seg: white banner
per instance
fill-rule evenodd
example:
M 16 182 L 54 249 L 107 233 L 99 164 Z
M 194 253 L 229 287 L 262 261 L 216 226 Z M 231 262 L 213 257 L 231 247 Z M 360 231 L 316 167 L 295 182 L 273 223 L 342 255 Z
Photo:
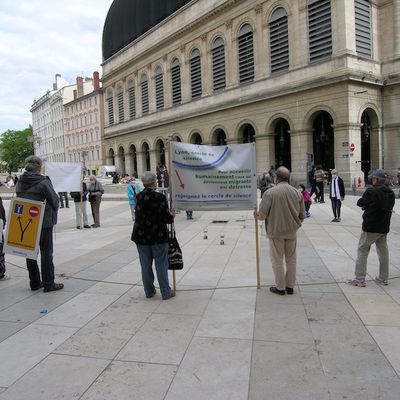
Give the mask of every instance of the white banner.
M 178 142 L 171 142 L 171 168 L 172 194 L 173 208 L 184 210 L 224 210 L 228 209 L 243 210 L 250 210 L 255 209 L 257 202 L 257 187 L 255 143 L 220 146 L 212 146 L 196 145 Z
M 64 192 L 81 191 L 82 167 L 81 163 L 69 163 L 45 162 L 45 175 L 49 176 L 52 182 L 54 189 L 57 193 L 60 192 Z

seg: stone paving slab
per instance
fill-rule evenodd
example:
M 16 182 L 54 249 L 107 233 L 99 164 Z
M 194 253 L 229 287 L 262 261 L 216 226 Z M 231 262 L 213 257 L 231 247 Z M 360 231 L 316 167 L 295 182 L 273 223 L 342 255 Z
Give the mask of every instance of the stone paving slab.
M 372 281 L 379 268 L 374 246 L 368 261 L 368 282 L 365 288 L 351 287 L 343 282 L 353 277 L 357 245 L 361 229 L 361 210 L 355 205 L 357 197 L 347 196 L 342 208 L 342 224 L 331 223 L 332 215 L 330 204 L 312 204 L 311 217 L 306 220 L 298 235 L 298 278 L 294 296 L 277 296 L 269 292 L 273 277 L 264 227 L 260 229 L 261 289 L 256 289 L 255 260 L 255 226 L 251 212 L 236 211 L 216 212 L 194 212 L 194 221 L 187 221 L 183 212 L 176 217 L 177 235 L 183 249 L 185 268 L 176 273 L 178 296 L 163 302 L 159 292 L 150 300 L 144 297 L 137 251 L 130 239 L 132 227 L 129 208 L 126 202 L 101 202 L 101 229 L 76 230 L 73 209 L 60 209 L 55 242 L 55 260 L 57 279 L 65 283 L 65 290 L 53 293 L 33 292 L 29 290 L 25 260 L 6 255 L 7 269 L 13 278 L 0 284 L 0 399 L 132 399 L 160 400 L 201 399 L 323 399 L 398 400 L 400 391 L 400 256 L 400 203 L 398 199 L 388 240 L 390 251 L 390 284 L 386 287 L 379 286 Z M 45 387 L 39 382 L 47 379 L 49 383 Z M 39 313 L 44 307 L 49 312 L 45 315 Z M 226 244 L 220 245 L 221 233 Z M 226 224 L 213 222 L 226 219 Z M 209 238 L 204 239 L 204 228 Z

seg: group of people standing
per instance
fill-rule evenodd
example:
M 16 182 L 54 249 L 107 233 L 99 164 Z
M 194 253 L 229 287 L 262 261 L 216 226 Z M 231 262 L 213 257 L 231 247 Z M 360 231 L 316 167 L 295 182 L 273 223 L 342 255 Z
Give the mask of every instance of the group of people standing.
M 258 212 L 254 211 L 254 218 L 265 221 L 266 232 L 270 246 L 270 258 L 275 277 L 275 286 L 270 287 L 271 292 L 280 295 L 293 294 L 296 277 L 296 260 L 297 232 L 308 212 L 311 201 L 311 197 L 304 185 L 300 185 L 300 191 L 289 184 L 290 178 L 290 171 L 284 167 L 279 167 L 276 171 L 274 185 L 263 193 Z M 375 283 L 382 285 L 388 285 L 389 255 L 387 244 L 387 235 L 390 229 L 390 222 L 395 202 L 394 192 L 387 185 L 387 175 L 385 171 L 377 169 L 372 174 L 372 186 L 367 189 L 356 204 L 364 210 L 363 217 L 362 231 L 359 241 L 355 266 L 355 278 L 348 281 L 349 285 L 366 287 L 367 259 L 370 251 L 371 245 L 375 243 L 379 260 L 379 275 L 375 277 Z M 337 171 L 333 168 L 329 185 L 329 194 L 334 215 L 332 222 L 341 222 L 340 216 L 341 204 L 345 196 L 343 180 L 339 177 Z M 318 172 L 317 177 L 321 179 L 322 174 Z M 318 198 L 323 202 L 323 196 Z

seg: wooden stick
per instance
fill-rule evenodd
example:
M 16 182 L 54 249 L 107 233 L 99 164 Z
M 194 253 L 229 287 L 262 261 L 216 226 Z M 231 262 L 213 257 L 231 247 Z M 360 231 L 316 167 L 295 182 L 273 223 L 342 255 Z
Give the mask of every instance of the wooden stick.
M 172 173 L 171 166 L 172 168 L 171 155 L 171 145 L 170 143 L 172 139 L 172 135 L 167 139 L 168 157 L 168 180 L 169 200 L 169 207 L 172 212 L 172 199 L 173 195 L 172 188 L 172 181 L 171 177 Z M 176 291 L 176 271 L 174 270 L 172 271 L 173 283 L 173 292 L 175 295 Z
M 258 220 L 259 219 L 255 218 L 255 230 L 256 250 L 256 267 L 257 285 L 257 289 L 260 289 L 260 265 L 259 246 L 259 235 L 258 224 Z M 258 212 L 258 207 L 256 206 L 255 210 L 257 214 Z

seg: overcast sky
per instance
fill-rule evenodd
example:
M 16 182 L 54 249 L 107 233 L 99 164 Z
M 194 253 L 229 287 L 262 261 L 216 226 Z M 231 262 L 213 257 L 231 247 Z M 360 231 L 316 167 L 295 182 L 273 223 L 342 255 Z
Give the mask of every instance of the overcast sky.
M 101 72 L 102 53 L 101 46 L 103 25 L 112 0 L 0 0 L 0 134 L 8 129 L 19 130 L 28 127 L 31 122 L 31 116 L 30 109 L 34 99 L 40 98 L 47 90 L 51 90 L 55 74 L 58 73 L 70 83 L 74 83 L 77 75 L 91 76 L 94 70 Z

